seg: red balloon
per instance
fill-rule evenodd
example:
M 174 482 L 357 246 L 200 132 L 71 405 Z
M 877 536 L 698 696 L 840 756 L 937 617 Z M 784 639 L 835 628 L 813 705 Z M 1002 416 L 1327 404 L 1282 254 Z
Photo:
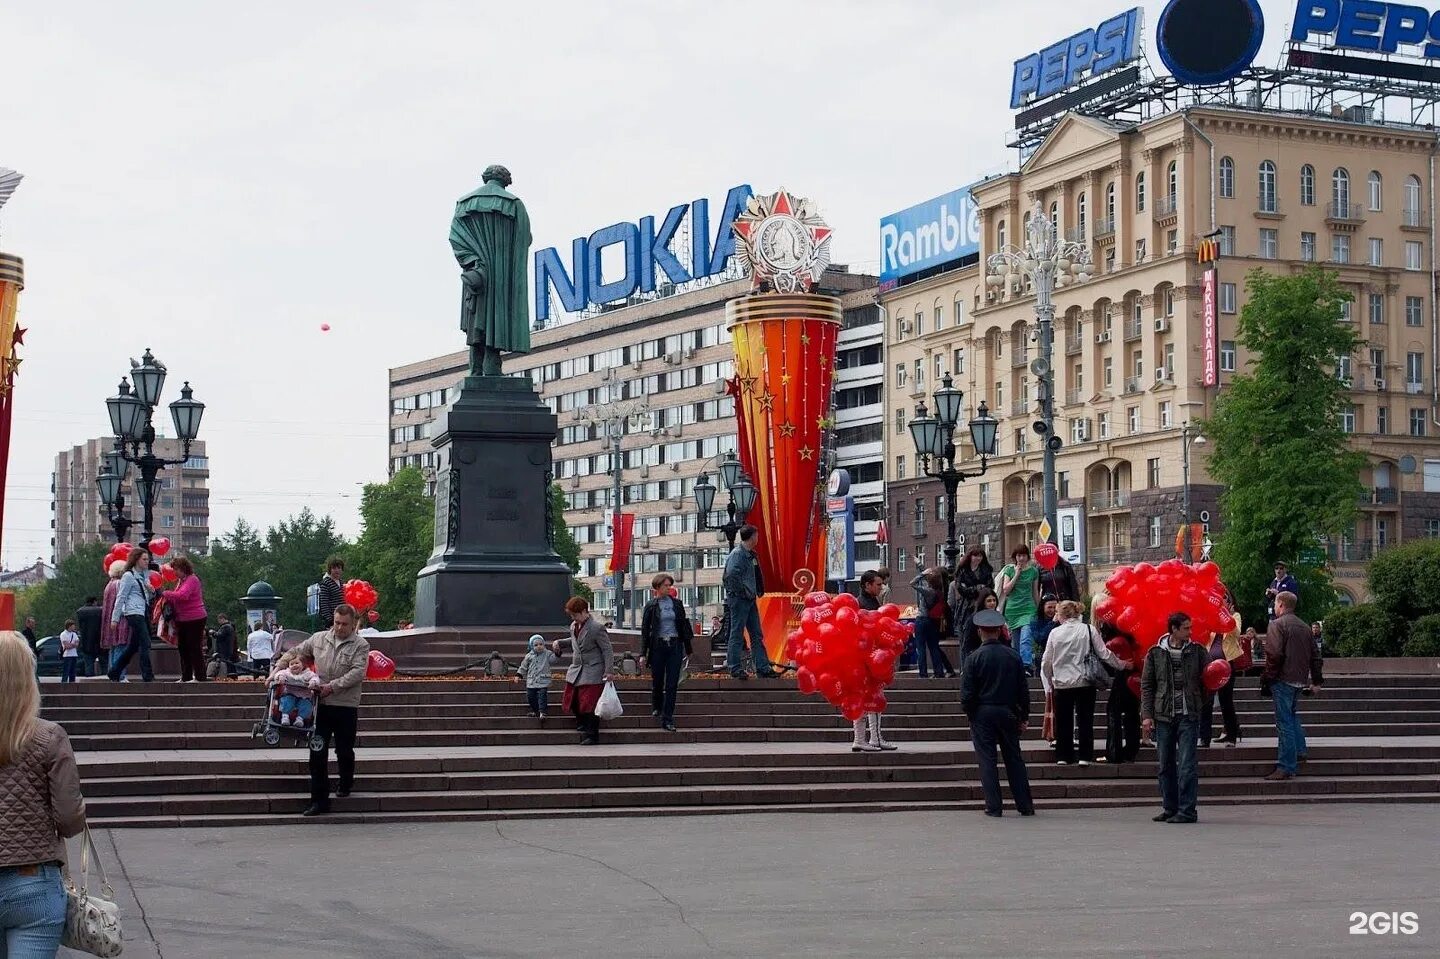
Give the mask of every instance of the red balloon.
M 902 611 L 900 607 L 894 604 L 884 604 L 878 611 L 881 618 L 898 619 Z
M 1140 581 L 1144 581 L 1156 573 L 1156 568 L 1151 564 L 1147 562 L 1142 562 L 1135 565 L 1132 572 L 1133 578 Z
M 149 577 L 149 584 L 153 589 L 157 589 L 161 587 L 163 580 L 160 572 L 156 570 L 151 570 Z
M 857 609 L 837 604 L 837 608 L 834 621 L 837 628 L 845 632 L 855 630 L 859 628 L 860 623 Z
M 859 604 L 858 599 L 855 595 L 848 593 L 839 593 L 832 601 L 833 605 L 841 610 L 846 608 L 854 610 L 859 610 Z
M 367 614 L 367 618 L 370 623 L 376 623 L 380 617 L 378 611 L 372 609 Z
M 1113 623 L 1115 617 L 1119 611 L 1119 604 L 1113 595 L 1107 595 L 1096 601 L 1092 611 L 1094 619 L 1098 622 Z
M 1217 615 L 1216 625 L 1217 627 L 1216 631 L 1224 634 L 1228 634 L 1236 628 L 1236 621 L 1234 615 L 1227 610 L 1221 610 Z
M 1159 571 L 1166 573 L 1170 575 L 1182 574 L 1189 568 L 1180 559 L 1172 558 L 1164 561 L 1158 567 Z
M 163 557 L 169 553 L 171 549 L 171 544 L 169 539 L 165 537 L 156 537 L 150 541 L 150 553 L 157 558 Z
M 814 672 L 808 666 L 800 666 L 797 670 L 796 674 L 797 686 L 801 693 L 807 695 L 813 694 L 818 688 L 818 681 Z
M 366 678 L 372 680 L 382 680 L 390 678 L 396 671 L 396 663 L 382 652 L 373 649 L 369 651 L 366 674 Z
M 1115 621 L 1116 627 L 1123 632 L 1138 636 L 1142 635 L 1142 624 L 1145 618 L 1143 610 L 1136 606 L 1130 605 L 1121 610 Z
M 1203 685 L 1208 692 L 1215 693 L 1229 681 L 1232 670 L 1228 662 L 1222 659 L 1217 659 L 1209 663 L 1205 668 L 1203 675 Z
M 1219 566 L 1215 562 L 1208 561 L 1197 565 L 1194 569 L 1198 579 L 1205 585 L 1212 585 L 1219 582 L 1221 573 Z
M 1060 557 L 1060 552 L 1057 546 L 1052 543 L 1045 542 L 1037 545 L 1034 549 L 1032 554 L 1037 564 L 1044 570 L 1053 570 L 1058 564 Z
M 867 712 L 884 712 L 888 704 L 887 698 L 883 692 L 877 691 L 873 693 L 868 694 L 863 703 L 864 710 Z
M 1134 651 L 1131 643 L 1123 637 L 1117 636 L 1106 642 L 1106 647 L 1119 658 L 1126 660 L 1132 660 Z
M 159 570 L 163 582 L 168 583 L 174 583 L 179 581 L 179 574 L 170 564 L 166 563 L 161 566 Z
M 1113 596 L 1123 595 L 1130 587 L 1134 578 L 1132 570 L 1128 568 L 1120 568 L 1110 576 L 1105 585 L 1106 592 Z
M 1142 693 L 1141 678 L 1138 673 L 1133 673 L 1127 677 L 1127 686 L 1136 698 L 1140 698 Z
M 378 601 L 378 594 L 368 582 L 356 579 L 352 579 L 344 584 L 343 590 L 345 601 L 358 610 L 366 610 L 374 606 Z
M 865 711 L 861 703 L 852 701 L 846 701 L 842 708 L 842 713 L 846 719 L 852 722 L 859 719 L 863 716 Z
M 825 605 L 831 602 L 831 598 L 828 593 L 818 591 L 807 594 L 804 598 L 803 602 L 805 607 L 812 608 Z

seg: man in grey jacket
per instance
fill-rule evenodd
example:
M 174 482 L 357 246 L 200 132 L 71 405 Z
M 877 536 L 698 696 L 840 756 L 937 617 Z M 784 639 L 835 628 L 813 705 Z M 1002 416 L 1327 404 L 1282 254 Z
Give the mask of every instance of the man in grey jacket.
M 735 679 L 748 679 L 743 663 L 745 633 L 748 631 L 753 659 L 757 675 L 764 678 L 773 678 L 778 675 L 772 668 L 765 649 L 757 602 L 758 594 L 756 549 L 758 545 L 758 531 L 755 526 L 746 524 L 738 532 L 739 542 L 727 558 L 723 575 L 723 582 L 729 626 L 726 667 Z
M 1323 684 L 1323 665 L 1320 649 L 1309 626 L 1295 614 L 1297 598 L 1293 592 L 1283 591 L 1274 597 L 1275 618 L 1270 622 L 1265 640 L 1266 658 L 1261 690 L 1273 697 L 1278 739 L 1277 768 L 1264 778 L 1273 781 L 1289 780 L 1297 774 L 1299 762 L 1306 758 L 1307 744 L 1298 713 L 1299 698 L 1302 694 L 1311 695 Z
M 1203 671 L 1209 659 L 1204 647 L 1191 641 L 1192 621 L 1186 613 L 1175 612 L 1168 619 L 1169 633 L 1146 654 L 1141 681 L 1141 706 L 1142 728 L 1147 738 L 1154 734 L 1157 750 L 1158 775 L 1163 811 L 1152 820 L 1171 824 L 1197 822 L 1198 768 L 1196 755 L 1200 723 L 1208 696 L 1203 687 Z

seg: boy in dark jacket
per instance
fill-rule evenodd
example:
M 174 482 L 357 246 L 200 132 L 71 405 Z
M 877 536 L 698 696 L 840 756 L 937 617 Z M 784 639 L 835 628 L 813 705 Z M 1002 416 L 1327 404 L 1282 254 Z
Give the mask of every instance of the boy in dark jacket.
M 1141 715 L 1144 734 L 1155 737 L 1163 811 L 1152 820 L 1171 824 L 1197 822 L 1198 768 L 1196 756 L 1200 722 L 1208 696 L 1203 687 L 1203 672 L 1209 657 L 1202 645 L 1191 642 L 1191 617 L 1177 611 L 1168 618 L 1169 633 L 1146 654 L 1142 673 Z

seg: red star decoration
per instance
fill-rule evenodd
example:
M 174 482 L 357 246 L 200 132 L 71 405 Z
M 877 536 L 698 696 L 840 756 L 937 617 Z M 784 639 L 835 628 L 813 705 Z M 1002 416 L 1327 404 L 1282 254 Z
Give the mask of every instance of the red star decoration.
M 16 327 L 14 330 L 12 340 L 15 345 L 24 345 L 24 337 L 28 329 Z
M 773 411 L 774 395 L 767 389 L 760 397 L 760 405 L 763 410 L 768 413 Z
M 726 384 L 725 389 L 726 395 L 732 396 L 738 398 L 741 390 L 738 378 L 732 378 L 725 381 Z

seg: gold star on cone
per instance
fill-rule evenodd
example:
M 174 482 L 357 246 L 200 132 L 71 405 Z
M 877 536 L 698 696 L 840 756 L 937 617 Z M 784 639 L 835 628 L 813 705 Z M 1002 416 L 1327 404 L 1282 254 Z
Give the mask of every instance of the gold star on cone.
M 780 380 L 783 386 L 788 386 L 791 381 L 792 377 L 787 371 L 781 374 Z
M 781 435 L 787 438 L 793 437 L 796 431 L 796 427 L 788 421 L 788 420 L 779 427 Z
M 805 346 L 811 345 L 811 340 L 807 333 L 802 333 L 800 337 L 800 343 Z
M 768 413 L 773 411 L 774 400 L 774 396 L 770 391 L 766 390 L 760 397 L 760 405 L 763 410 Z
M 814 450 L 807 446 L 802 448 L 798 451 L 801 459 L 808 461 L 813 460 L 814 454 Z

